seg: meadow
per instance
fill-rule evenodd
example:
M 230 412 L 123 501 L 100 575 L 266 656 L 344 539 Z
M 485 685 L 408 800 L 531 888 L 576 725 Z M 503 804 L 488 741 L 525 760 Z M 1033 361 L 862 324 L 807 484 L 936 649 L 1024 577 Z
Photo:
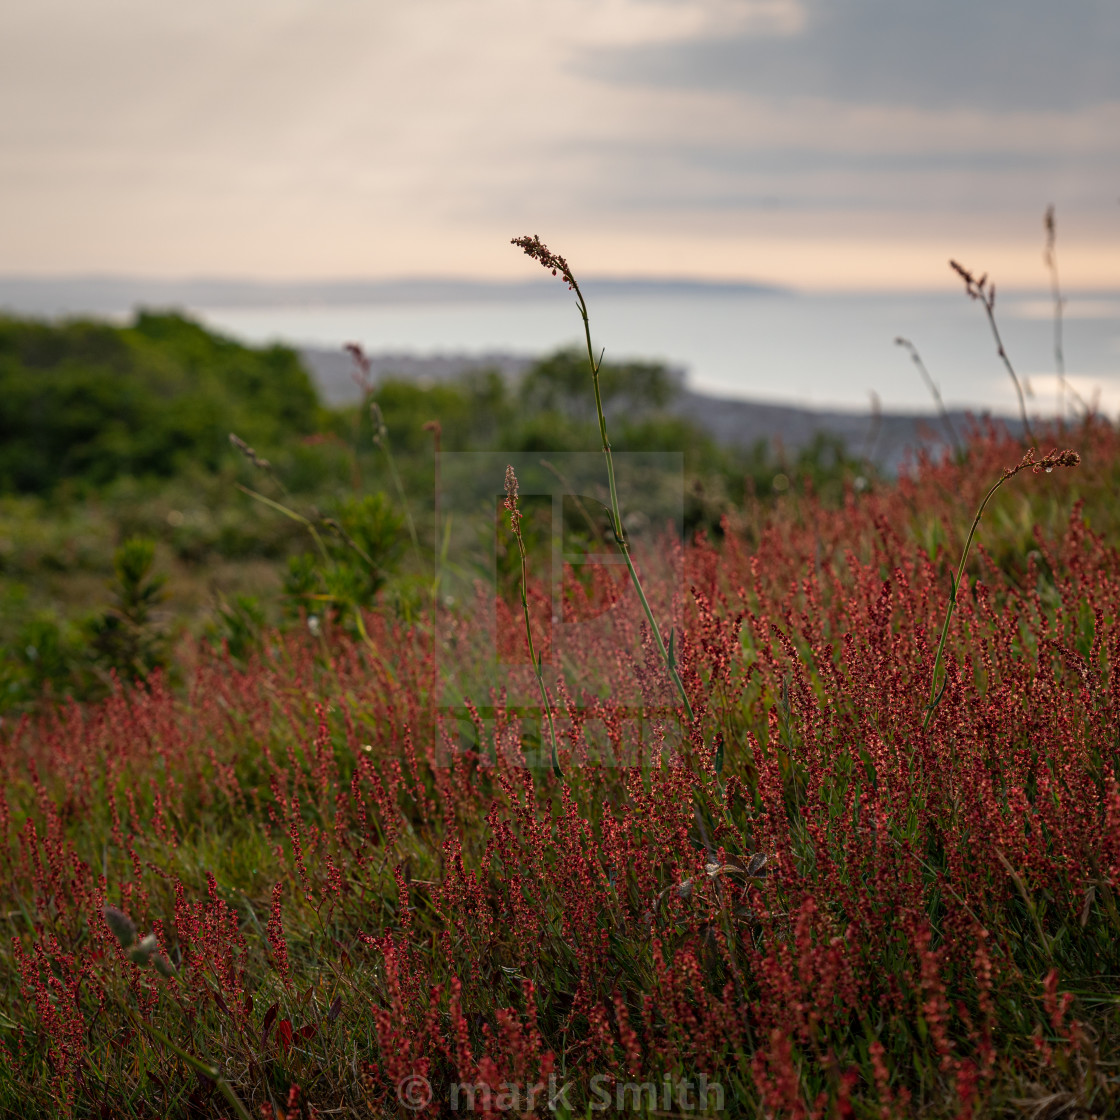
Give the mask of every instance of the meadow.
M 1117 552 L 1120 435 L 1091 414 L 1069 428 L 1033 422 L 1038 454 L 995 427 L 975 424 L 959 453 L 917 460 L 895 480 L 876 479 L 842 455 L 788 466 L 789 488 L 756 485 L 741 462 L 719 473 L 715 448 L 686 464 L 684 535 L 632 532 L 633 567 L 588 563 L 559 572 L 563 618 L 596 618 L 558 653 L 550 646 L 555 604 L 530 503 L 498 507 L 497 583 L 448 605 L 430 575 L 441 554 L 438 510 L 408 512 L 430 439 L 455 440 L 454 408 L 405 435 L 394 424 L 392 389 L 369 388 L 373 415 L 325 419 L 343 471 L 365 477 L 332 509 L 282 481 L 293 464 L 249 450 L 225 467 L 243 505 L 290 534 L 319 544 L 288 562 L 283 610 L 244 600 L 219 629 L 180 632 L 174 654 L 104 663 L 95 688 L 18 696 L 0 731 L 0 897 L 9 933 L 0 946 L 0 1109 L 7 1116 L 408 1116 L 465 1112 L 829 1117 L 1108 1116 L 1119 1110 L 1116 974 L 1120 971 L 1120 557 Z M 145 637 L 158 548 L 134 540 L 117 548 L 117 627 Z M 582 429 L 522 416 L 517 453 L 543 453 L 557 432 L 588 451 L 625 417 L 581 404 Z M 570 355 L 535 385 L 542 417 L 559 416 L 592 379 Z M 618 506 L 604 493 L 598 544 L 592 516 L 581 547 L 624 551 Z M 465 666 L 467 720 L 446 716 L 443 671 Z M 536 704 L 520 702 L 478 670 L 497 658 Z M 376 443 L 380 490 L 348 447 Z M 388 471 L 387 447 L 418 454 Z M 495 405 L 491 440 L 511 432 Z

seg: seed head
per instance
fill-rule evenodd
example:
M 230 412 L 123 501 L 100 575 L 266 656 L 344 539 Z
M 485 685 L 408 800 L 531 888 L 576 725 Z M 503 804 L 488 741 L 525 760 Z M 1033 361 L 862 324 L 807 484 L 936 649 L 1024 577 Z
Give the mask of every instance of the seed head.
M 1035 460 L 1035 449 L 1031 447 L 1016 466 L 1005 469 L 1002 477 L 1007 480 L 1025 469 L 1029 468 L 1036 474 L 1043 470 L 1047 473 L 1051 472 L 1054 467 L 1076 467 L 1081 463 L 1080 456 L 1076 451 L 1069 449 L 1062 450 L 1054 449 L 1040 460 Z
M 345 344 L 343 348 L 352 358 L 356 366 L 361 372 L 367 376 L 370 374 L 372 365 L 371 361 L 364 351 L 360 344 L 351 342 Z
M 516 535 L 519 531 L 519 524 L 522 514 L 518 507 L 518 481 L 512 465 L 507 465 L 505 477 L 505 490 L 506 496 L 504 505 L 510 516 L 512 530 Z
M 256 451 L 243 440 L 231 432 L 229 436 L 230 443 L 259 469 L 267 470 L 271 470 L 271 463 L 266 459 L 258 455 Z
M 156 953 L 151 957 L 151 962 L 157 971 L 167 979 L 175 975 L 176 970 L 173 964 L 163 955 Z
M 540 239 L 537 235 L 527 235 L 511 239 L 511 243 L 519 247 L 530 257 L 538 261 L 555 276 L 560 274 L 571 290 L 578 290 L 576 282 L 565 259 L 561 256 L 552 252 Z
M 966 292 L 971 298 L 980 300 L 990 308 L 994 307 L 995 301 L 995 284 L 989 282 L 987 272 L 978 278 L 968 269 L 956 261 L 951 259 L 949 263 L 951 268 L 961 277 L 965 284 Z
M 372 391 L 372 382 L 371 377 L 372 363 L 359 343 L 350 342 L 345 344 L 343 348 L 345 352 L 349 354 L 354 363 L 352 377 L 360 392 L 365 396 L 369 395 Z
M 154 933 L 149 933 L 139 942 L 129 950 L 129 958 L 135 963 L 142 966 L 147 965 L 158 947 L 157 939 Z
M 376 400 L 370 400 L 370 417 L 372 433 L 372 440 L 375 447 L 381 448 L 388 435 L 388 431 L 381 408 Z
M 105 906 L 104 913 L 106 923 L 123 948 L 128 949 L 136 942 L 136 928 L 129 916 L 122 911 L 112 906 Z

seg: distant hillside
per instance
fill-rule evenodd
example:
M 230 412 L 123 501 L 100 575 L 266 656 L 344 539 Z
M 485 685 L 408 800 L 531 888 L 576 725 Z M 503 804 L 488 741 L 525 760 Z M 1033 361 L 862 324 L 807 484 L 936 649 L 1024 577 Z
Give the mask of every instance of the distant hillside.
M 776 452 L 795 454 L 823 433 L 841 438 L 851 454 L 871 459 L 882 469 L 894 474 L 906 458 L 921 449 L 937 453 L 949 444 L 941 419 L 932 413 L 884 413 L 875 418 L 870 412 L 829 411 L 711 396 L 681 387 L 670 410 L 696 423 L 723 446 L 746 449 L 766 440 Z M 466 373 L 478 370 L 498 370 L 509 383 L 516 383 L 537 358 L 531 356 L 499 352 L 486 354 L 422 357 L 406 354 L 379 354 L 370 356 L 374 378 L 394 376 L 424 384 L 454 381 Z M 306 349 L 299 352 L 327 404 L 338 405 L 356 402 L 359 392 L 353 377 L 353 363 L 345 353 L 330 350 Z M 957 433 L 963 434 L 977 414 L 954 410 L 948 415 Z M 1020 423 L 1007 417 L 991 418 L 1017 432 Z M 683 387 L 684 371 L 674 369 L 673 375 Z

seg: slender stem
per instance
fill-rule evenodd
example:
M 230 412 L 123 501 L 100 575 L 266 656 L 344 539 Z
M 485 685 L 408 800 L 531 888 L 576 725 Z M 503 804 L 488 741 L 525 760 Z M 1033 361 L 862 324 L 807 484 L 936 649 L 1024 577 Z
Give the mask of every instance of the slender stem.
M 330 558 L 321 537 L 312 521 L 286 506 L 271 499 L 239 483 L 237 487 L 249 496 L 274 509 L 305 527 L 315 542 L 325 562 L 330 564 Z
M 934 710 L 940 701 L 947 684 L 947 678 L 937 690 L 937 673 L 965 569 L 967 558 L 986 505 L 1003 483 L 1029 467 L 1036 475 L 1041 469 L 1050 474 L 1054 467 L 1076 467 L 1081 462 L 1079 454 L 1070 448 L 1059 452 L 1056 448 L 1039 461 L 1035 459 L 1035 450 L 1032 446 L 1015 467 L 1006 469 L 988 491 L 980 504 L 968 533 L 952 588 L 931 677 L 931 694 L 923 724 L 923 730 L 927 729 Z
M 986 295 L 981 298 L 997 347 L 997 352 L 1013 382 L 1018 398 L 1024 431 L 1029 444 L 1034 444 L 1034 437 L 1027 414 L 1023 390 L 1018 377 L 1007 355 L 994 315 L 994 295 Z
M 593 380 L 595 400 L 604 456 L 606 461 L 611 504 L 612 530 L 626 562 L 631 579 L 667 670 L 678 692 L 690 723 L 695 719 L 694 713 L 673 657 L 665 644 L 634 566 L 623 528 L 610 443 L 608 438 L 599 382 L 600 361 L 596 361 L 591 340 L 588 311 L 583 295 L 570 273 L 568 279 L 578 299 L 578 307 L 583 321 L 587 353 Z
M 1044 223 L 1047 236 L 1044 259 L 1050 274 L 1051 290 L 1054 308 L 1053 331 L 1053 347 L 1058 386 L 1058 411 L 1059 419 L 1065 421 L 1065 394 L 1067 390 L 1087 416 L 1090 410 L 1084 399 L 1080 396 L 1066 378 L 1063 337 L 1063 316 L 1065 301 L 1061 293 L 1055 249 L 1055 236 L 1054 207 L 1050 206 L 1045 214 Z
M 369 392 L 366 398 L 369 402 L 369 415 L 374 446 L 383 451 L 397 495 L 404 513 L 410 537 L 417 561 L 421 562 L 421 554 L 417 531 L 412 516 L 410 506 L 405 493 L 391 448 L 388 430 L 379 405 Z
M 946 429 L 958 454 L 962 452 L 963 448 L 944 403 L 937 385 L 929 373 L 914 343 L 907 338 L 899 336 L 895 340 L 896 344 L 908 350 L 912 360 L 927 388 L 933 397 Z
M 438 419 L 424 423 L 423 430 L 432 432 L 434 442 L 433 540 L 433 557 L 435 566 L 431 591 L 431 606 L 433 634 L 435 633 L 435 618 L 438 596 L 442 580 L 441 521 L 440 493 L 441 481 L 441 440 L 442 430 Z
M 1054 246 L 1055 236 L 1054 209 L 1052 205 L 1047 211 L 1045 218 L 1047 241 L 1044 256 L 1050 275 L 1052 300 L 1054 309 L 1053 326 L 1053 347 L 1057 379 L 1057 409 L 1059 421 L 1064 422 L 1065 416 L 1065 379 L 1063 333 L 1063 306 Z
M 519 515 L 514 504 L 510 511 L 512 529 L 518 545 L 521 565 L 520 592 L 529 654 L 540 691 L 542 703 L 548 723 L 551 744 L 553 769 L 556 776 L 562 779 L 563 773 L 559 764 L 558 751 L 553 716 L 543 676 L 542 662 L 538 657 L 535 650 L 527 595 L 528 577 L 528 566 L 527 553 L 518 521 Z M 514 496 L 511 501 L 516 502 Z
M 133 1022 L 152 1037 L 155 1041 L 175 1054 L 192 1068 L 214 1082 L 240 1120 L 252 1120 L 251 1116 L 217 1068 L 200 1060 L 178 1046 L 135 1012 L 125 1003 L 118 1001 Z
M 417 558 L 420 558 L 420 546 L 417 532 L 409 505 L 386 434 L 381 444 L 396 492 L 404 513 L 412 545 Z
M 931 681 L 931 692 L 930 699 L 923 722 L 923 730 L 927 729 L 933 713 L 941 699 L 947 684 L 947 676 L 940 689 L 937 689 L 937 673 L 946 640 L 949 627 L 955 608 L 961 582 L 964 577 L 965 564 L 976 532 L 984 510 L 989 500 L 1012 474 L 1008 473 L 1003 475 L 988 491 L 978 509 L 967 537 L 953 584 L 935 659 Z

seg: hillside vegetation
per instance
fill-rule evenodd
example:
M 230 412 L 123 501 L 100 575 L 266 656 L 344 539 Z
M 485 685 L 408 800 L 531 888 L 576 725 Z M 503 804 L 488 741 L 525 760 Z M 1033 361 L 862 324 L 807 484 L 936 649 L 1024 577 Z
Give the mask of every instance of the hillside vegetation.
M 44 694 L 89 698 L 104 694 L 113 675 L 173 665 L 177 643 L 202 636 L 240 648 L 266 623 L 292 622 L 317 594 L 371 606 L 378 597 L 393 599 L 407 616 L 418 599 L 417 581 L 430 579 L 434 527 L 435 447 L 431 422 L 439 422 L 442 451 L 493 449 L 549 453 L 597 449 L 598 432 L 578 356 L 565 351 L 537 362 L 517 387 L 486 371 L 453 383 L 426 386 L 392 377 L 365 386 L 362 406 L 325 409 L 295 352 L 280 346 L 256 350 L 215 334 L 179 314 L 140 312 L 129 327 L 88 321 L 49 323 L 0 316 L 0 636 L 0 714 L 32 708 Z M 750 491 L 765 497 L 782 470 L 839 494 L 839 480 L 866 468 L 847 459 L 840 445 L 823 440 L 793 459 L 778 461 L 762 446 L 747 454 L 726 452 L 695 427 L 665 412 L 676 386 L 663 366 L 632 363 L 604 367 L 604 390 L 619 449 L 683 451 L 688 473 L 686 521 L 718 531 L 724 505 Z M 139 592 L 123 583 L 120 550 L 129 541 L 149 541 L 148 566 L 132 576 L 159 584 L 147 598 L 141 627 L 122 605 Z M 320 528 L 326 559 L 304 526 L 238 489 L 243 486 L 290 505 Z M 342 536 L 363 540 L 377 572 L 370 578 Z M 262 471 L 229 443 L 231 431 L 272 466 Z M 428 559 L 402 545 L 410 521 Z M 372 402 L 378 408 L 378 441 L 369 415 Z
M 495 656 L 485 590 L 434 632 L 422 617 L 408 626 L 388 602 L 364 610 L 360 635 L 327 614 L 317 627 L 264 628 L 240 656 L 198 648 L 178 690 L 161 679 L 9 728 L 0 742 L 0 890 L 13 935 L 0 957 L 8 1002 L 0 1036 L 0 1108 L 10 1115 L 231 1116 L 230 1094 L 251 1115 L 439 1115 L 481 1100 L 497 1112 L 536 1107 L 565 1085 L 557 1114 L 583 1116 L 634 1091 L 672 1096 L 718 1084 L 706 1105 L 742 1116 L 993 1116 L 1016 1108 L 1083 1116 L 1113 1114 L 1120 851 L 1120 556 L 1115 549 L 1120 443 L 1099 421 L 1067 436 L 1083 455 L 1080 468 L 1012 478 L 986 511 L 944 650 L 945 694 L 926 725 L 931 675 L 952 572 L 978 499 L 1023 450 L 997 437 L 975 436 L 965 458 L 830 504 L 802 493 L 729 511 L 721 541 L 698 537 L 679 552 L 679 576 L 657 577 L 656 539 L 634 542 L 657 611 L 682 603 L 674 647 L 696 720 L 689 726 L 652 650 L 634 597 L 605 570 L 589 582 L 565 575 L 565 613 L 595 619 L 548 673 L 559 727 L 559 768 L 549 766 L 540 709 L 496 697 L 486 669 Z M 500 658 L 532 688 L 515 604 L 498 603 Z M 468 717 L 448 716 L 439 697 L 442 666 L 466 668 Z M 533 579 L 529 614 L 544 635 L 550 598 Z M 635 721 L 614 703 L 636 693 L 648 718 Z

